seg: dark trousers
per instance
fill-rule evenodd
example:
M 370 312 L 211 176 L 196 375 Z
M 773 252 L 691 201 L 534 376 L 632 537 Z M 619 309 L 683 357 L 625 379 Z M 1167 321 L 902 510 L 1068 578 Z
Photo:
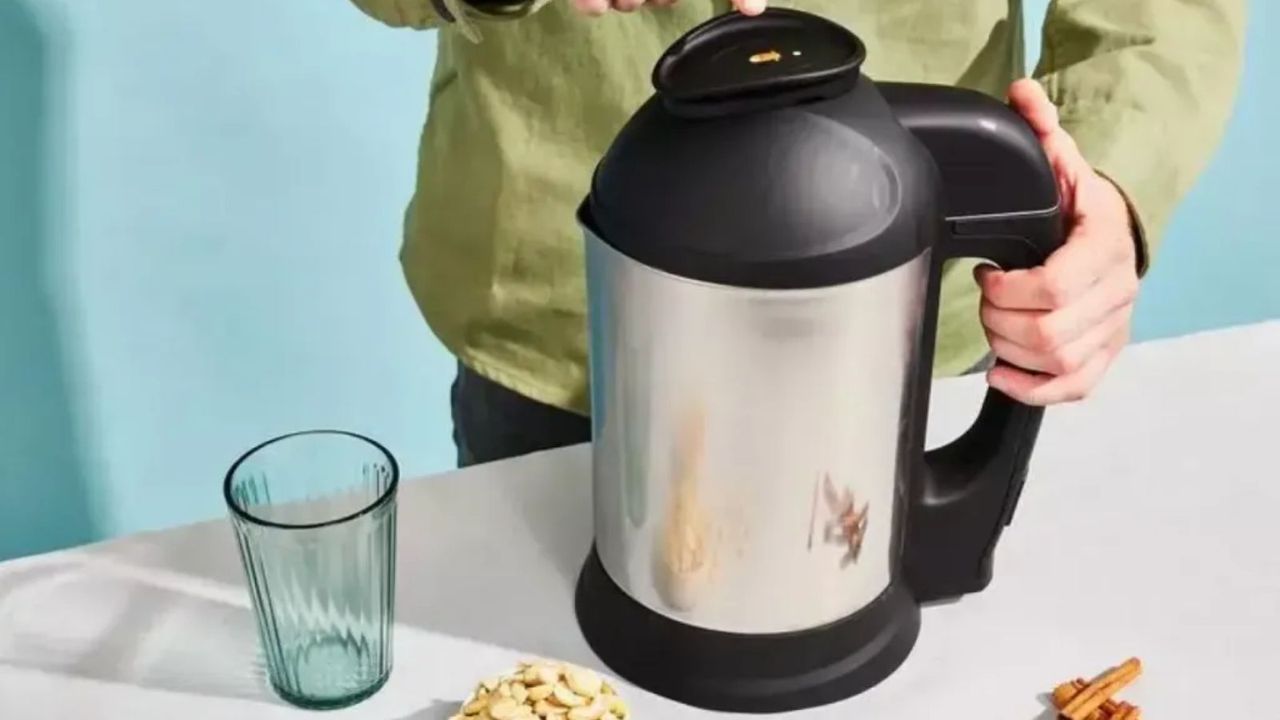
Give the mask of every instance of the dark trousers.
M 486 463 L 536 452 L 588 442 L 591 438 L 591 425 L 587 417 L 537 402 L 489 380 L 460 365 L 451 392 L 453 437 L 457 451 L 459 468 Z M 988 358 L 973 368 L 971 372 L 985 371 L 993 362 Z
M 537 402 L 497 384 L 460 365 L 451 392 L 453 436 L 457 451 L 459 468 L 486 463 L 550 449 L 585 443 L 591 439 L 591 425 L 587 417 Z

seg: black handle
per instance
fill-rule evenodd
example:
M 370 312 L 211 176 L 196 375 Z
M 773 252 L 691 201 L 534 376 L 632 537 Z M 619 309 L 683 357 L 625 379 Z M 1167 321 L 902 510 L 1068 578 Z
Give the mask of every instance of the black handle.
M 962 257 L 985 258 L 1008 270 L 1038 266 L 1064 241 L 1056 179 L 1037 138 L 1023 119 L 1001 102 L 973 91 L 924 85 L 880 84 L 880 88 L 899 119 L 931 153 L 940 172 L 949 235 L 935 251 L 926 348 L 932 349 L 940 273 L 946 260 Z M 917 457 L 907 512 L 903 568 L 907 582 L 921 603 L 981 591 L 991 581 L 993 551 L 1004 527 L 1009 524 L 1022 489 L 1044 409 L 1024 405 L 991 388 L 974 425 L 953 443 Z M 931 362 L 925 361 L 913 400 L 920 450 L 927 417 Z

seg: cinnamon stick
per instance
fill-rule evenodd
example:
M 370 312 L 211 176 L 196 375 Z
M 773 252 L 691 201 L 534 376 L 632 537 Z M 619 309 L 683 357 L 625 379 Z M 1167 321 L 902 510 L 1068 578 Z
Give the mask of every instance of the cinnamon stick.
M 1112 716 L 1111 720 L 1139 720 L 1141 714 L 1139 707 L 1126 703 L 1121 703 L 1121 710 Z
M 1108 700 L 1138 677 L 1141 672 L 1141 662 L 1136 658 L 1131 658 L 1124 663 L 1101 675 L 1081 691 L 1061 710 L 1061 714 L 1071 720 L 1085 720 Z
M 1052 697 L 1055 708 L 1061 710 L 1078 694 L 1089 685 L 1083 678 L 1078 678 L 1061 684 L 1054 689 Z M 1118 709 L 1118 705 L 1116 701 L 1109 699 L 1103 703 L 1098 712 L 1090 716 L 1091 720 L 1103 720 L 1107 718 L 1115 720 L 1114 716 Z
M 1065 707 L 1078 692 L 1083 689 L 1083 685 L 1079 685 L 1074 681 L 1059 684 L 1052 692 L 1052 699 L 1054 707 L 1060 710 Z

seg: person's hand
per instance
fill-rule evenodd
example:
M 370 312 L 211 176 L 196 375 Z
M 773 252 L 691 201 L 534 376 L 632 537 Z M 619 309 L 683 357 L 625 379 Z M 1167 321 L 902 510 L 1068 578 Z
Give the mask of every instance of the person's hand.
M 1019 80 L 1009 88 L 1010 104 L 1028 121 L 1038 136 L 1057 177 L 1068 236 L 1063 246 L 1040 268 L 1004 272 L 990 266 L 980 266 L 975 273 L 982 291 L 981 319 L 993 351 L 1001 361 L 987 373 L 989 385 L 1024 403 L 1039 406 L 1081 400 L 1096 387 L 1118 353 L 1129 340 L 1132 314 L 1139 283 L 1135 245 L 1127 203 L 1118 189 L 1088 165 L 1070 135 L 1059 125 L 1057 110 L 1040 85 L 1033 80 Z
M 596 16 L 605 14 L 611 10 L 626 12 L 631 12 L 646 6 L 654 6 L 663 7 L 673 5 L 679 0 L 573 0 L 576 9 L 584 14 Z M 747 15 L 758 15 L 766 9 L 767 0 L 734 0 L 734 6 L 740 12 Z

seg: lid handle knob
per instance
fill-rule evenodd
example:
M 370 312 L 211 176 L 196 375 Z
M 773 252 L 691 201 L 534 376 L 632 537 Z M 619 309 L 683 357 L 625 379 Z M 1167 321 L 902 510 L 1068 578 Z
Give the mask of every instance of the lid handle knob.
M 653 84 L 669 112 L 688 117 L 707 117 L 764 110 L 832 97 L 849 91 L 858 78 L 866 50 L 859 38 L 839 24 L 813 14 L 788 9 L 772 8 L 753 18 L 734 12 L 714 18 L 693 29 L 666 50 L 653 71 Z

